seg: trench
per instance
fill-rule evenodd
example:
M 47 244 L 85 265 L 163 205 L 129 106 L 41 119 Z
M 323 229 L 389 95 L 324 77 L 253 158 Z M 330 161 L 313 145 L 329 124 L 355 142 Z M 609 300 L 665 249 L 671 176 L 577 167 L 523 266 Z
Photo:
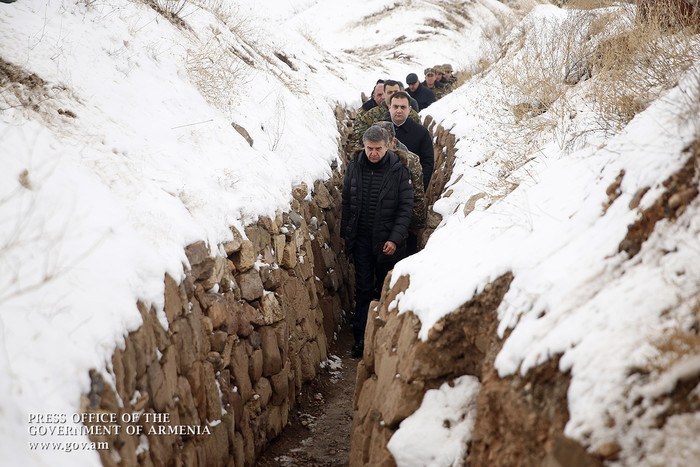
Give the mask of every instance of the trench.
M 257 467 L 302 467 L 306 466 L 329 467 L 350 465 L 351 438 L 358 366 L 359 360 L 351 357 L 351 350 L 354 340 L 351 329 L 347 326 L 339 328 L 337 339 L 330 343 L 329 361 L 317 378 L 312 381 L 298 397 L 298 408 L 296 413 L 290 416 L 290 423 L 276 439 L 272 441 L 255 463 Z M 426 194 L 430 221 L 420 240 L 421 247 L 440 222 L 440 216 L 429 209 L 442 193 L 451 175 L 454 164 L 454 138 L 429 117 L 423 122 L 433 136 L 435 155 L 435 173 Z M 347 155 L 351 154 L 349 141 L 352 130 L 355 112 L 338 107 L 335 112 L 340 136 L 344 166 L 349 162 Z
M 142 326 L 124 336 L 124 345 L 114 350 L 106 374 L 90 371 L 91 391 L 81 396 L 80 412 L 112 413 L 119 422 L 119 430 L 90 432 L 90 441 L 109 447 L 98 452 L 104 466 L 193 466 L 349 465 L 358 361 L 350 358 L 352 334 L 344 325 L 353 308 L 354 276 L 339 239 L 342 163 L 328 180 L 293 187 L 290 211 L 262 218 L 241 232 L 231 227 L 233 240 L 213 247 L 200 241 L 185 248 L 189 266 L 183 266 L 183 279 L 164 276 L 164 311 L 138 303 Z M 454 165 L 454 138 L 428 117 L 424 123 L 434 137 L 435 170 L 427 193 L 428 225 L 419 241 L 422 245 L 441 219 L 429 209 L 442 192 Z M 339 155 L 345 161 L 354 113 L 338 106 L 335 111 L 339 134 Z M 127 415 L 150 414 L 132 422 Z M 211 255 L 218 250 L 227 256 Z

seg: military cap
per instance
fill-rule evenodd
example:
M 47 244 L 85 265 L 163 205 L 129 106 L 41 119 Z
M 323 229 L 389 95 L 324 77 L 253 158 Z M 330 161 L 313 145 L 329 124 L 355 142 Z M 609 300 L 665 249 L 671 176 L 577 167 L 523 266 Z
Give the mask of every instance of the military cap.
M 453 69 L 451 65 L 449 64 L 444 64 L 443 66 L 442 64 L 443 71 L 447 73 L 448 71 L 449 73 L 453 72 Z
M 426 75 L 426 76 L 431 74 L 435 74 L 435 69 L 431 67 L 424 69 L 424 75 Z
M 377 126 L 383 128 L 389 135 L 390 139 L 396 138 L 395 137 L 395 128 L 393 123 L 389 121 L 381 121 L 371 125 L 373 126 Z
M 437 65 L 433 66 L 433 70 L 434 69 L 436 74 L 439 73 L 445 74 L 444 73 L 444 71 L 441 65 Z

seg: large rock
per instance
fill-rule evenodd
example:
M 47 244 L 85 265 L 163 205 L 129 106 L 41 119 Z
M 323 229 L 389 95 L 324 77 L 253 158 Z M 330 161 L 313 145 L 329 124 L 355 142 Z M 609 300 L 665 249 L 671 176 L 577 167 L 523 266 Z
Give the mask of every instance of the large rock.
M 264 290 L 261 278 L 258 272 L 254 269 L 251 269 L 246 272 L 240 274 L 235 278 L 240 290 L 242 298 L 250 302 L 259 299 L 263 294 Z
M 186 247 L 185 252 L 189 262 L 193 277 L 197 280 L 202 280 L 208 278 L 211 274 L 214 262 L 214 258 L 210 256 L 210 252 L 204 241 L 200 241 Z

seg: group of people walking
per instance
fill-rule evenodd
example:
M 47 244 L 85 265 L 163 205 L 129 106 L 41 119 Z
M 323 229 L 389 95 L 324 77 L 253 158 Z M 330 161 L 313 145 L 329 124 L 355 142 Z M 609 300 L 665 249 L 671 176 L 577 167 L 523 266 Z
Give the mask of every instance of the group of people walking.
M 354 345 L 352 351 L 353 358 L 361 356 L 364 349 L 364 333 L 370 301 L 379 298 L 385 277 L 398 261 L 418 251 L 418 236 L 425 227 L 427 214 L 425 195 L 433 172 L 434 153 L 431 135 L 422 124 L 417 112 L 422 109 L 421 102 L 427 106 L 450 91 L 454 83 L 451 66 L 447 65 L 450 74 L 446 76 L 444 66 L 439 67 L 442 75 L 439 79 L 434 66 L 425 70 L 426 81 L 420 84 L 414 72 L 406 76 L 409 89 L 405 90 L 402 83 L 391 79 L 378 81 L 372 93 L 372 98 L 361 107 L 355 120 L 351 139 L 352 157 L 346 168 L 342 193 L 342 207 L 341 230 L 346 252 L 352 258 L 355 268 L 355 313 L 353 319 Z

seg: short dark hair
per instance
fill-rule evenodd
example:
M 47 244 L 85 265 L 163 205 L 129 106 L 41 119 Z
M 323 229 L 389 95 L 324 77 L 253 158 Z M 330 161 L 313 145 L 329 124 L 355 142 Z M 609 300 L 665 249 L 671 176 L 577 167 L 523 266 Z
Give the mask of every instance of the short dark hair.
M 405 92 L 404 91 L 400 91 L 395 93 L 390 97 L 389 105 L 390 104 L 391 104 L 395 98 L 401 98 L 406 99 L 409 103 L 409 108 L 410 106 L 410 99 L 409 95 Z
M 389 141 L 389 135 L 387 131 L 383 128 L 377 125 L 373 125 L 368 128 L 365 132 L 362 139 L 363 143 L 368 142 L 382 142 L 388 145 Z
M 394 80 L 385 80 L 384 83 L 385 87 L 388 86 L 400 86 L 399 82 L 398 82 Z

